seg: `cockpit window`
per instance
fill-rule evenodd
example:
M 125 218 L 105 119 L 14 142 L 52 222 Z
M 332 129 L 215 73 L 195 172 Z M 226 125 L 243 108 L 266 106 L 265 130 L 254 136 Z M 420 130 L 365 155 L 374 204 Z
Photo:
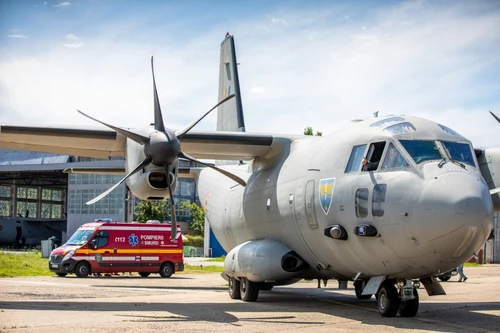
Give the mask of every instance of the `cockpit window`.
M 463 136 L 459 134 L 459 133 L 448 127 L 440 124 L 437 125 L 442 129 L 442 130 L 448 134 L 460 137 L 461 138 L 463 138 Z
M 382 165 L 382 169 L 401 168 L 409 167 L 409 165 L 402 155 L 392 143 L 390 143 L 384 160 Z
M 381 142 L 376 142 L 371 144 L 368 150 L 368 152 L 366 158 L 363 162 L 363 166 L 362 171 L 373 171 L 377 170 L 381 160 L 384 150 L 386 144 L 385 140 Z
M 403 118 L 398 116 L 394 116 L 394 117 L 385 118 L 370 125 L 370 127 L 380 127 L 383 125 L 387 125 L 391 123 L 400 122 L 406 120 Z
M 463 143 L 450 142 L 442 141 L 443 144 L 447 150 L 449 154 L 452 159 L 461 162 L 466 163 L 472 166 L 475 166 L 474 158 L 473 157 L 471 148 L 469 144 Z
M 415 127 L 410 123 L 408 122 L 405 122 L 397 124 L 388 127 L 383 130 L 384 131 L 388 132 L 394 135 L 408 133 L 416 131 Z
M 439 150 L 434 141 L 407 140 L 399 140 L 403 146 L 408 152 L 417 164 L 421 163 L 425 161 L 434 160 L 439 160 L 443 158 Z
M 348 163 L 345 170 L 345 173 L 354 172 L 355 172 L 359 171 L 366 147 L 366 143 L 361 145 L 357 145 L 353 147 Z

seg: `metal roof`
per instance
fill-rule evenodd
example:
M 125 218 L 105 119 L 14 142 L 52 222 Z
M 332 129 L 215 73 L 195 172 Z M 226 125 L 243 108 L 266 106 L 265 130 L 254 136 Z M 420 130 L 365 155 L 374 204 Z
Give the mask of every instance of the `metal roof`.
M 61 155 L 46 153 L 37 152 L 19 151 L 8 150 L 4 149 L 0 149 L 0 165 L 6 166 L 7 165 L 41 165 L 50 164 L 67 163 L 70 159 L 70 155 Z

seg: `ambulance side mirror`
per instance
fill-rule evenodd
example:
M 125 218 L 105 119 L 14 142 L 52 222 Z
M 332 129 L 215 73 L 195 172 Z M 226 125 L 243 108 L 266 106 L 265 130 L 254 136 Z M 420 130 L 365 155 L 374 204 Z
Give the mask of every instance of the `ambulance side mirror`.
M 94 249 L 94 251 L 97 247 L 97 243 L 96 239 L 93 239 L 90 243 L 89 247 L 90 249 Z

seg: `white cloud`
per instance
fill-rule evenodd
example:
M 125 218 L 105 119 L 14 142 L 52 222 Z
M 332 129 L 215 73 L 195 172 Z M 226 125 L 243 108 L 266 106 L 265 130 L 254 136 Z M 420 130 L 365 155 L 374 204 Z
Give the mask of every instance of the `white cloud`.
M 53 6 L 55 7 L 64 7 L 72 5 L 70 4 L 72 3 L 65 1 L 67 2 L 62 2 L 56 5 Z M 43 3 L 46 4 L 46 2 Z
M 65 38 L 66 38 L 67 43 L 65 43 L 62 45 L 68 48 L 80 48 L 84 45 L 83 44 L 78 37 L 73 34 L 67 34 Z
M 231 31 L 235 36 L 239 65 L 239 74 L 247 131 L 289 133 L 301 134 L 307 125 L 328 134 L 349 123 L 351 119 L 372 117 L 374 111 L 380 110 L 380 116 L 391 114 L 410 114 L 424 117 L 447 125 L 470 139 L 478 146 L 500 145 L 499 126 L 489 114 L 488 109 L 500 115 L 500 97 L 498 55 L 500 51 L 500 12 L 493 10 L 472 14 L 467 1 L 455 6 L 449 4 L 439 8 L 434 5 L 411 6 L 406 3 L 371 13 L 367 19 L 356 18 L 356 25 L 345 22 L 339 25 L 331 25 L 331 17 L 342 18 L 345 8 L 310 8 L 302 12 L 280 12 L 281 20 L 263 15 L 261 20 L 253 21 L 242 19 Z M 163 30 L 148 39 L 117 41 L 111 30 L 126 34 L 128 22 L 105 25 L 97 38 L 85 37 L 85 43 L 93 46 L 83 48 L 83 42 L 73 34 L 66 36 L 65 48 L 41 48 L 40 53 L 0 59 L 0 113 L 2 121 L 47 124 L 69 124 L 96 125 L 75 113 L 77 108 L 107 122 L 126 127 L 144 126 L 152 121 L 152 88 L 149 58 L 154 52 L 157 85 L 166 126 L 178 129 L 196 118 L 216 103 L 218 94 L 219 46 L 225 32 L 219 25 L 207 28 L 205 32 L 177 43 L 165 37 L 176 32 Z M 216 116 L 214 112 L 196 126 L 195 130 L 215 128 Z M 78 52 L 70 52 L 76 45 L 81 47 Z
M 9 38 L 22 39 L 27 39 L 28 37 L 22 34 L 11 34 L 6 36 Z

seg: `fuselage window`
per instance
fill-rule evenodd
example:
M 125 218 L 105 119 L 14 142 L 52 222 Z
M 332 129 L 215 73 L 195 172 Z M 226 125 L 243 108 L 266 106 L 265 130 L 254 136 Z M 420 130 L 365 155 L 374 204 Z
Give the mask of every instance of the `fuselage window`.
M 442 156 L 439 150 L 434 141 L 407 140 L 400 140 L 400 142 L 403 146 L 408 152 L 417 164 L 421 163 L 425 161 L 434 160 L 440 160 L 445 156 Z
M 96 248 L 99 248 L 107 245 L 108 241 L 108 232 L 98 232 L 95 237 L 94 239 L 96 240 Z
M 365 171 L 373 171 L 377 169 L 379 165 L 381 158 L 383 154 L 386 143 L 384 140 L 383 142 L 379 142 L 373 143 L 370 146 L 366 157 L 366 161 L 363 161 L 363 166 L 362 170 Z
M 384 160 L 382 165 L 382 169 L 398 168 L 402 168 L 409 167 L 409 165 L 402 155 L 392 143 L 390 143 Z
M 356 191 L 355 198 L 355 206 L 356 216 L 359 218 L 364 218 L 368 216 L 369 202 L 368 200 L 369 192 L 367 188 L 361 188 Z
M 378 184 L 374 186 L 374 189 L 372 199 L 372 213 L 374 217 L 382 217 L 384 214 L 385 208 L 385 204 L 387 185 L 385 184 Z
M 450 142 L 442 141 L 449 154 L 452 159 L 457 161 L 466 163 L 472 166 L 475 166 L 474 158 L 473 157 L 471 148 L 469 144 L 463 143 Z
M 353 147 L 348 163 L 345 170 L 345 173 L 354 172 L 360 171 L 359 170 L 366 148 L 366 144 L 361 144 L 363 145 L 357 145 Z

